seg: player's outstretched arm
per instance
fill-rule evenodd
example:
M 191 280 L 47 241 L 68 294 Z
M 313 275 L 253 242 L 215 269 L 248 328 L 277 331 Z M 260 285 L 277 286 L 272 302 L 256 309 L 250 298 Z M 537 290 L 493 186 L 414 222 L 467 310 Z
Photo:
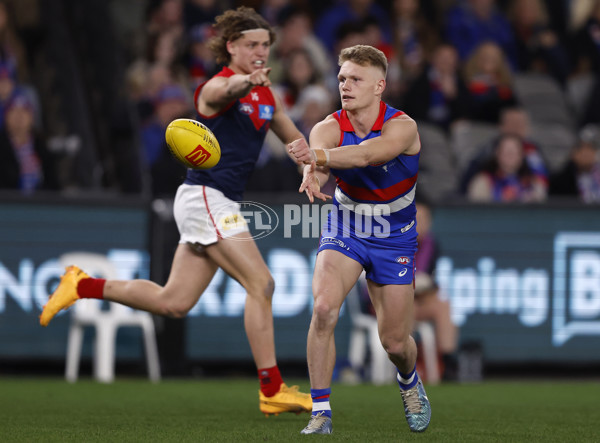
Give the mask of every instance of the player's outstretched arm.
M 385 123 L 382 129 L 381 136 L 366 140 L 358 145 L 348 145 L 327 150 L 327 145 L 313 143 L 312 133 L 310 148 L 303 146 L 299 143 L 293 146 L 291 152 L 297 160 L 307 164 L 314 160 L 318 166 L 327 166 L 338 169 L 347 169 L 367 166 L 373 164 L 384 163 L 402 154 L 414 155 L 420 151 L 420 144 L 417 131 L 417 125 L 410 117 L 403 115 Z
M 275 100 L 275 108 L 271 122 L 270 128 L 277 136 L 281 141 L 287 145 L 295 140 L 301 139 L 304 140 L 304 136 L 287 114 L 286 114 L 280 97 L 272 90 Z M 290 158 L 298 164 L 299 164 L 294 157 L 290 154 L 289 150 L 286 150 Z
M 234 100 L 244 97 L 249 93 L 254 86 L 271 86 L 269 75 L 271 68 L 260 68 L 249 74 L 236 74 L 229 77 L 214 77 L 207 82 L 203 87 L 196 103 L 197 109 L 201 114 L 210 115 L 219 111 Z

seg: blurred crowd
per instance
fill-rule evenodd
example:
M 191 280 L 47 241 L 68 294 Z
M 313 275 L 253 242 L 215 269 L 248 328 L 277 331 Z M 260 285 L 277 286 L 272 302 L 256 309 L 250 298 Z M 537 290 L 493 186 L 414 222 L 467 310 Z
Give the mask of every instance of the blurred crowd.
M 222 11 L 243 4 L 257 9 L 277 30 L 277 39 L 270 53 L 271 78 L 291 117 L 307 136 L 314 124 L 339 107 L 337 84 L 337 55 L 341 48 L 360 43 L 375 46 L 386 54 L 390 63 L 384 100 L 418 121 L 422 144 L 419 192 L 431 202 L 456 197 L 478 202 L 541 202 L 555 196 L 589 203 L 600 202 L 600 165 L 597 160 L 600 140 L 600 0 L 386 0 L 339 0 L 331 3 L 312 0 L 271 0 L 239 2 L 228 0 L 146 0 L 142 24 L 126 53 L 129 60 L 123 78 L 129 101 L 134 105 L 140 146 L 140 163 L 150 176 L 152 195 L 172 195 L 183 175 L 183 167 L 173 160 L 164 146 L 164 128 L 175 118 L 194 116 L 193 95 L 196 87 L 220 70 L 206 44 L 214 34 L 213 21 Z M 34 85 L 28 81 L 26 54 L 11 24 L 10 5 L 18 3 L 0 0 L 0 189 L 19 189 L 26 193 L 38 189 L 61 189 L 62 185 L 53 154 L 45 145 L 43 121 Z M 296 169 L 279 143 L 269 136 L 247 191 L 296 191 L 299 183 Z

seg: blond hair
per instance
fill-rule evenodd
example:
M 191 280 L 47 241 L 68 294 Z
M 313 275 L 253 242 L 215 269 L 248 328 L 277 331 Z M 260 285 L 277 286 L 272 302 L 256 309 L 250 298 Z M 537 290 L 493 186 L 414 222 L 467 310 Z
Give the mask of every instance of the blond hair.
M 382 70 L 384 77 L 386 76 L 388 63 L 385 54 L 380 50 L 368 45 L 356 45 L 351 47 L 345 48 L 341 51 L 338 60 L 338 65 L 341 66 L 344 62 L 349 61 L 362 66 L 373 66 Z

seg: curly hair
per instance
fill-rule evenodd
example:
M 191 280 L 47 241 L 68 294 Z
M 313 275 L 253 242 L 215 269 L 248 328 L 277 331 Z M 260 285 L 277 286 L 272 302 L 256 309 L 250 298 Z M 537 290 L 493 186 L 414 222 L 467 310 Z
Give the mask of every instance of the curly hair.
M 229 10 L 217 17 L 213 27 L 217 29 L 218 35 L 212 38 L 208 44 L 216 59 L 217 63 L 229 63 L 232 57 L 227 50 L 227 42 L 236 40 L 242 36 L 243 31 L 254 29 L 264 29 L 269 32 L 270 44 L 275 41 L 275 33 L 269 23 L 252 8 L 241 6 L 234 10 Z
M 346 61 L 350 61 L 361 66 L 373 66 L 381 69 L 385 76 L 387 72 L 387 58 L 383 52 L 371 46 L 365 45 L 355 45 L 355 46 L 344 48 L 341 52 L 338 59 L 338 65 L 341 66 Z

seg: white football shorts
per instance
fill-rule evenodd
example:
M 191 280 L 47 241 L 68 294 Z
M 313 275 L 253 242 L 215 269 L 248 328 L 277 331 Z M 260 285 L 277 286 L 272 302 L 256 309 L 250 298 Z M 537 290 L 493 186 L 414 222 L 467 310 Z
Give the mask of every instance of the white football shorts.
M 222 192 L 208 186 L 183 184 L 178 187 L 174 202 L 174 216 L 180 235 L 180 243 L 187 243 L 195 249 L 201 251 L 203 247 L 217 242 L 219 238 L 228 238 L 240 233 L 249 231 L 247 223 L 240 212 L 240 207 L 238 203 L 226 197 Z

